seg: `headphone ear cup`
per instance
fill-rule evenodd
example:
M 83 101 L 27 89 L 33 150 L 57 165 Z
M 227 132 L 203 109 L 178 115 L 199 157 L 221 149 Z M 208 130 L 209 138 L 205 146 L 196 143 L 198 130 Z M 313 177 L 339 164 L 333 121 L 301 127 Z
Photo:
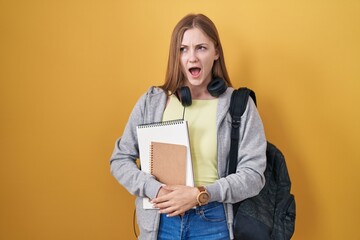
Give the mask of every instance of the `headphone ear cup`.
M 183 87 L 181 87 L 179 91 L 180 95 L 180 100 L 181 102 L 184 107 L 189 106 L 192 104 L 192 100 L 191 93 L 189 87 L 185 86 Z
M 227 87 L 226 82 L 221 78 L 215 78 L 208 84 L 207 89 L 209 92 L 213 97 L 217 97 L 224 93 L 226 91 Z

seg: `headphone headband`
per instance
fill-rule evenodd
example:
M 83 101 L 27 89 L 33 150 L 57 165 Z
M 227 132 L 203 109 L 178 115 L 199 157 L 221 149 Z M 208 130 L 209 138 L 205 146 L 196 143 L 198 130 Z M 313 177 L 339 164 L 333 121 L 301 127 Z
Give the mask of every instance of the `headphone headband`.
M 207 89 L 212 96 L 214 97 L 218 97 L 226 91 L 227 87 L 226 83 L 223 79 L 219 78 L 215 78 L 208 84 Z M 191 95 L 190 88 L 186 86 L 182 86 L 177 92 L 179 94 L 176 94 L 179 100 L 182 104 L 185 107 L 190 106 L 192 103 L 192 99 Z

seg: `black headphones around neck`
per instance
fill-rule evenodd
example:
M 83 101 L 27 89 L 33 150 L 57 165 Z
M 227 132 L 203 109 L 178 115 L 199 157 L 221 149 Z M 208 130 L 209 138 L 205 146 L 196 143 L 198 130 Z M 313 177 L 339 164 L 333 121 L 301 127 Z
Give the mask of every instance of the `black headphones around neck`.
M 207 89 L 209 92 L 213 97 L 217 97 L 224 93 L 227 89 L 227 85 L 225 81 L 221 78 L 216 77 L 218 78 L 215 78 L 208 84 Z M 189 87 L 185 86 L 183 86 L 177 91 L 176 95 L 184 107 L 189 106 L 192 104 L 192 100 L 191 93 Z

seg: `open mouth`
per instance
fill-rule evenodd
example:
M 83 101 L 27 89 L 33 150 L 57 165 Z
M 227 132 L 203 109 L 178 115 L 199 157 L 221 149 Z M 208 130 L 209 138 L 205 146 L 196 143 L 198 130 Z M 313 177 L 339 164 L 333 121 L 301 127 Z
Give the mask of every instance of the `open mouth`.
M 194 77 L 198 77 L 200 75 L 201 69 L 202 68 L 194 67 L 189 69 L 190 74 Z

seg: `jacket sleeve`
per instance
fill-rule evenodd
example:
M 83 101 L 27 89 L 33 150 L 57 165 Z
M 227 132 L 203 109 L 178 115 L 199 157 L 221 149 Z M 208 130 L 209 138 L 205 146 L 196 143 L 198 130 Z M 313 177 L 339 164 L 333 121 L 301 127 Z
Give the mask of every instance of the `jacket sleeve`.
M 145 197 L 154 198 L 161 186 L 161 183 L 156 180 L 152 175 L 144 172 L 139 169 L 135 161 L 139 158 L 138 140 L 137 142 L 136 126 L 143 123 L 147 94 L 144 94 L 138 101 L 132 111 L 124 130 L 123 134 L 116 142 L 110 161 L 110 169 L 112 174 L 122 186 L 123 186 L 132 194 L 141 197 Z
M 211 196 L 211 201 L 215 201 L 231 203 L 235 203 L 254 196 L 258 194 L 264 186 L 265 182 L 264 172 L 266 167 L 266 148 L 267 144 L 264 132 L 263 125 L 255 105 L 250 97 L 247 106 L 247 107 L 241 119 L 240 134 L 238 154 L 238 160 L 236 173 L 221 178 L 211 185 L 207 186 L 207 189 Z M 229 161 L 229 156 L 228 152 L 226 156 L 220 156 Z

